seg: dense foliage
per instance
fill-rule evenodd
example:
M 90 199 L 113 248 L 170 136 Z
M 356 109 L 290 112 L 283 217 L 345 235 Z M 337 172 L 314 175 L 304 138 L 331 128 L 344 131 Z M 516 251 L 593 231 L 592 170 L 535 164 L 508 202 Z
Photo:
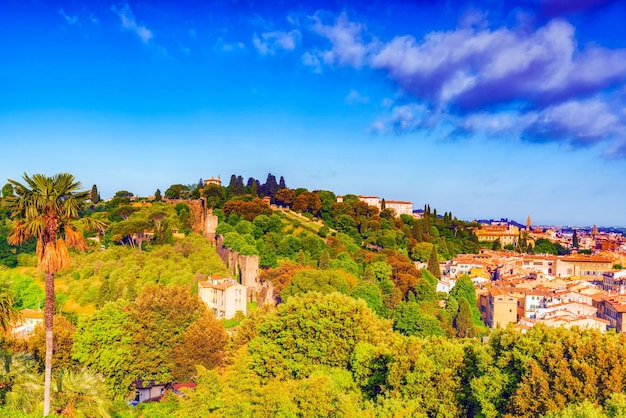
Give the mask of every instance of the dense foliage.
M 284 179 L 269 175 L 265 183 L 233 174 L 227 187 L 199 182 L 172 185 L 150 200 L 139 200 L 123 189 L 110 201 L 101 200 L 94 184 L 91 207 L 80 215 L 108 223 L 105 234 L 82 233 L 92 243 L 88 253 L 71 253 L 71 268 L 57 272 L 57 311 L 55 331 L 54 373 L 60 385 L 54 401 L 55 409 L 66 416 L 188 417 L 291 416 L 385 417 L 390 416 L 494 417 L 503 416 L 620 416 L 626 412 L 626 336 L 537 326 L 524 335 L 510 328 L 493 331 L 484 345 L 479 338 L 490 334 L 480 319 L 473 282 L 462 275 L 449 295 L 436 292 L 440 260 L 480 250 L 472 224 L 457 220 L 448 211 L 441 217 L 427 205 L 420 219 L 369 206 L 351 194 L 338 203 L 334 192 L 287 188 Z M 272 289 L 276 306 L 264 306 L 227 323 L 214 319 L 197 297 L 197 282 L 211 276 L 231 275 L 205 236 L 193 233 L 202 222 L 200 199 L 219 219 L 217 231 L 226 246 L 242 255 L 259 256 L 261 284 Z M 44 333 L 39 327 L 28 341 L 4 341 L 6 367 L 0 373 L 0 416 L 38 416 Z M 13 307 L 38 309 L 43 297 L 42 278 L 35 268 L 34 248 L 0 244 L 0 263 L 10 268 L 0 272 L 0 288 L 12 295 Z M 159 402 L 128 408 L 135 380 L 169 383 L 194 381 L 198 387 L 182 396 L 170 394 Z M 5 240 L 12 223 L 0 212 L 0 241 Z M 534 251 L 560 251 L 538 240 Z

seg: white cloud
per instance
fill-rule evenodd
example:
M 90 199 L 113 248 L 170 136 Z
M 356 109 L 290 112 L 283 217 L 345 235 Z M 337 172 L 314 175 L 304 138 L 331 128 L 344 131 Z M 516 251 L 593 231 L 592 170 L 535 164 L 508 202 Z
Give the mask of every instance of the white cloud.
M 308 51 L 303 54 L 302 59 L 302 63 L 306 66 L 311 67 L 315 73 L 321 73 L 321 62 L 319 56 L 314 52 L 308 52 Z
M 74 25 L 79 23 L 79 19 L 78 16 L 71 16 L 67 14 L 64 10 L 65 9 L 61 9 L 60 8 L 59 13 L 63 18 L 67 24 L 72 25 Z
M 121 23 L 123 29 L 133 32 L 137 35 L 144 44 L 147 44 L 153 37 L 152 31 L 145 26 L 137 23 L 133 13 L 128 3 L 124 3 L 122 6 L 118 7 L 114 6 L 110 9 L 117 14 L 120 19 Z
M 394 104 L 394 100 L 393 100 L 389 98 L 384 98 L 381 104 L 382 107 L 385 108 L 389 108 Z
M 359 68 L 365 64 L 369 49 L 372 47 L 372 43 L 365 43 L 362 38 L 362 33 L 365 28 L 364 25 L 355 23 L 349 21 L 345 13 L 343 13 L 337 17 L 332 25 L 323 24 L 319 13 L 312 17 L 315 23 L 312 26 L 312 30 L 320 35 L 329 39 L 332 45 L 332 49 L 322 52 L 323 61 L 327 64 L 347 65 Z
M 245 45 L 241 42 L 237 42 L 229 43 L 225 42 L 223 38 L 219 37 L 216 42 L 214 46 L 214 49 L 221 51 L 227 52 L 231 52 L 245 49 Z
M 299 30 L 295 29 L 288 32 L 278 31 L 265 32 L 259 36 L 255 33 L 253 37 L 253 44 L 259 53 L 263 55 L 274 55 L 278 50 L 293 51 L 296 47 L 296 45 L 302 35 Z
M 386 133 L 386 129 L 385 124 L 383 120 L 378 119 L 374 122 L 370 128 L 371 133 L 381 134 Z
M 595 45 L 579 46 L 574 25 L 557 17 L 537 29 L 529 26 L 490 28 L 484 16 L 477 12 L 466 13 L 456 30 L 430 32 L 420 39 L 410 35 L 399 36 L 383 43 L 369 33 L 363 24 L 349 21 L 345 13 L 335 16 L 331 24 L 319 11 L 313 18 L 312 31 L 328 39 L 330 49 L 308 51 L 303 57 L 303 62 L 321 72 L 321 64 L 381 70 L 402 89 L 404 105 L 398 105 L 389 99 L 383 102 L 383 113 L 370 128 L 374 132 L 404 131 L 425 129 L 460 134 L 482 134 L 493 137 L 524 138 L 535 142 L 558 141 L 574 146 L 591 145 L 601 142 L 609 145 L 610 152 L 626 155 L 626 132 L 626 49 L 610 49 Z M 621 87 L 623 97 L 614 92 Z M 414 103 L 406 103 L 412 97 Z
M 367 103 L 369 102 L 369 98 L 370 97 L 361 95 L 358 91 L 354 90 L 351 90 L 344 100 L 345 103 L 350 105 Z

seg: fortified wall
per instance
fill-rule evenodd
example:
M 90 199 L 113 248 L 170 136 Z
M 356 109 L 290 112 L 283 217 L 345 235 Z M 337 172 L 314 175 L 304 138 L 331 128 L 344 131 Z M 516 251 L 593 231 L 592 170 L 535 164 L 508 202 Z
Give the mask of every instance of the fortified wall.
M 170 199 L 164 198 L 163 200 L 165 203 L 175 205 L 179 203 L 182 203 L 188 206 L 192 215 L 192 230 L 196 233 L 205 234 L 206 228 L 205 224 L 206 224 L 207 213 L 203 199 Z
M 216 240 L 216 250 L 221 259 L 229 270 L 233 278 L 250 289 L 257 287 L 259 270 L 259 257 L 255 255 L 251 256 L 242 255 L 235 251 L 223 246 L 223 235 L 217 235 Z
M 223 245 L 224 236 L 215 234 L 218 224 L 218 217 L 212 214 L 212 209 L 204 211 L 203 226 L 202 232 L 207 239 L 216 247 L 216 251 L 222 261 L 229 270 L 231 277 L 243 285 L 247 287 L 250 301 L 256 300 L 260 305 L 265 304 L 275 304 L 274 297 L 273 286 L 271 282 L 260 282 L 259 277 L 259 256 L 254 255 L 252 256 L 242 255 L 235 251 Z

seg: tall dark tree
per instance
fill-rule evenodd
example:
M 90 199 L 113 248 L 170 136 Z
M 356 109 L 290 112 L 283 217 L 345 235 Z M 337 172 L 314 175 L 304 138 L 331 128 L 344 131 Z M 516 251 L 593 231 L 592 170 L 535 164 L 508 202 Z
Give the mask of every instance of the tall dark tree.
M 94 184 L 92 187 L 90 195 L 90 198 L 93 204 L 98 204 L 101 200 L 101 198 L 96 185 Z
M 251 189 L 251 193 L 250 193 L 253 197 L 257 197 L 258 195 L 258 186 L 256 181 L 252 183 Z
M 579 247 L 579 242 L 576 230 L 573 231 L 572 243 L 572 247 L 578 249 Z
M 261 194 L 273 197 L 274 195 L 280 188 L 276 180 L 276 177 L 270 173 L 269 173 L 267 177 L 266 183 L 262 186 L 262 190 Z
M 438 279 L 441 278 L 441 270 L 440 270 L 438 258 L 435 245 L 433 245 L 432 251 L 430 257 L 428 261 L 427 269 L 432 275 Z
M 413 225 L 411 229 L 411 232 L 412 236 L 418 243 L 423 241 L 423 237 L 422 222 L 418 219 Z
M 469 303 L 466 298 L 462 297 L 459 301 L 459 311 L 454 321 L 454 326 L 457 332 L 457 336 L 463 338 L 463 337 L 470 338 L 475 337 L 475 329 L 473 323 L 471 307 Z
M 286 188 L 286 186 L 285 181 L 283 176 L 281 176 L 279 182 L 279 187 L 277 188 L 282 189 Z
M 155 191 L 154 200 L 158 202 L 162 201 L 162 195 L 160 189 L 158 189 Z
M 228 188 L 231 196 L 236 196 L 245 194 L 245 187 L 243 183 L 243 177 L 241 176 L 236 176 L 234 173 L 231 177 L 230 182 Z
M 43 415 L 47 416 L 50 412 L 52 359 L 53 349 L 54 274 L 70 264 L 68 248 L 86 249 L 87 245 L 82 233 L 76 229 L 72 221 L 78 218 L 80 210 L 86 206 L 86 201 L 90 199 L 90 191 L 79 191 L 81 184 L 69 173 L 57 174 L 51 177 L 40 174 L 29 176 L 25 173 L 23 177 L 25 184 L 9 179 L 13 186 L 15 195 L 4 200 L 14 221 L 12 231 L 8 238 L 10 244 L 17 245 L 31 238 L 36 238 L 38 263 L 45 276 L 45 290 L 44 319 L 46 347 L 44 391 L 44 406 Z M 82 218 L 85 225 L 97 229 L 102 229 L 103 225 L 92 218 Z
M 328 252 L 325 248 L 321 253 L 319 263 L 319 269 L 322 270 L 327 270 L 329 267 L 329 254 Z

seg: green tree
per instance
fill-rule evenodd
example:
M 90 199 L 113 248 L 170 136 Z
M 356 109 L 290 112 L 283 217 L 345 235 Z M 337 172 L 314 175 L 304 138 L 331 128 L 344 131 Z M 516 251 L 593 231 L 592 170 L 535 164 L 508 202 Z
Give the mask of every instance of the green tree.
M 75 325 L 69 321 L 62 315 L 57 314 L 54 318 L 53 343 L 55 348 L 53 355 L 53 373 L 57 372 L 62 369 L 71 369 L 76 367 L 77 363 L 72 359 L 71 355 L 75 330 Z M 29 350 L 33 355 L 38 364 L 40 370 L 44 369 L 45 357 L 45 329 L 41 326 L 37 326 L 28 340 L 28 344 Z
M 533 250 L 533 254 L 550 254 L 557 255 L 558 251 L 554 243 L 544 238 L 540 238 L 536 240 L 534 249 Z
M 127 220 L 130 216 L 132 214 L 139 211 L 139 208 L 134 207 L 130 205 L 121 205 L 116 208 L 113 212 L 124 220 Z
M 579 247 L 579 242 L 576 230 L 573 231 L 572 243 L 572 247 L 578 249 Z
M 92 187 L 90 195 L 90 200 L 91 200 L 93 204 L 98 204 L 101 200 L 100 195 L 98 191 L 97 186 L 94 184 Z
M 162 201 L 162 195 L 160 189 L 157 188 L 154 195 L 154 199 L 157 203 L 158 202 Z
M 319 265 L 319 269 L 322 270 L 327 270 L 329 267 L 329 255 L 327 250 L 323 249 L 320 255 Z
M 465 297 L 462 297 L 459 301 L 459 311 L 454 321 L 454 328 L 456 329 L 458 337 L 475 337 L 475 329 L 473 324 L 472 313 L 469 303 Z
M 304 377 L 320 366 L 347 368 L 352 354 L 357 344 L 364 342 L 376 345 L 388 341 L 391 337 L 388 322 L 380 319 L 368 308 L 365 302 L 336 292 L 327 295 L 311 292 L 304 295 L 293 297 L 273 311 L 256 324 L 257 336 L 249 342 L 249 349 L 254 362 L 252 369 L 260 376 L 266 378 L 283 376 Z
M 481 319 L 480 311 L 478 310 L 476 292 L 473 283 L 468 275 L 461 275 L 457 280 L 454 286 L 450 292 L 450 294 L 459 304 L 460 309 L 461 299 L 464 298 L 468 301 L 472 314 L 473 324 L 476 326 L 480 326 L 484 325 Z
M 216 184 L 211 183 L 205 188 L 202 194 L 204 196 L 207 208 L 221 208 L 226 201 L 226 197 L 225 188 Z
M 429 260 L 428 261 L 427 269 L 432 275 L 438 279 L 441 278 L 441 271 L 439 266 L 438 255 L 437 257 L 436 247 L 433 245 Z
M 200 365 L 208 369 L 212 369 L 223 364 L 226 355 L 225 348 L 230 336 L 225 332 L 223 324 L 214 318 L 212 313 L 207 312 L 197 320 L 191 324 L 183 334 L 181 339 L 181 343 L 175 347 L 172 352 L 173 363 L 172 374 L 175 381 L 182 382 L 188 381 L 196 378 L 196 366 Z
M 81 184 L 75 180 L 73 175 L 66 173 L 57 174 L 51 177 L 40 174 L 29 176 L 25 172 L 23 176 L 26 186 L 9 178 L 9 183 L 13 186 L 15 195 L 4 200 L 14 222 L 9 241 L 12 245 L 17 245 L 33 237 L 37 239 L 37 253 L 39 267 L 44 271 L 46 296 L 44 307 L 44 319 L 46 334 L 46 350 L 44 396 L 44 417 L 50 413 L 50 399 L 53 344 L 54 274 L 70 264 L 68 247 L 84 250 L 87 246 L 82 234 L 71 222 L 79 217 L 80 211 L 86 206 L 86 202 L 90 197 L 90 191 L 79 191 Z M 103 224 L 91 218 L 83 218 L 88 226 L 101 229 Z
M 154 380 L 160 382 L 167 382 L 172 381 L 172 373 L 175 367 L 174 349 L 182 343 L 185 331 L 206 312 L 206 306 L 196 297 L 192 296 L 186 287 L 155 285 L 144 287 L 138 297 L 128 308 L 131 321 L 130 331 L 132 340 L 131 352 L 133 357 L 132 368 L 134 376 L 146 380 Z
M 445 336 L 446 334 L 442 327 L 440 322 L 435 316 L 422 312 L 419 304 L 415 302 L 406 302 L 402 301 L 396 308 L 393 313 L 394 323 L 394 329 L 403 334 L 409 336 L 417 336 L 421 337 L 432 336 Z
M 131 334 L 132 320 L 128 312 L 129 302 L 121 299 L 115 302 L 109 302 L 101 309 L 97 310 L 95 314 L 80 321 L 76 332 L 72 349 L 72 357 L 92 371 L 104 375 L 107 388 L 112 396 L 124 397 L 128 394 L 131 383 L 136 377 L 133 373 L 133 366 L 134 360 L 132 347 L 134 338 Z
M 2 197 L 9 197 L 14 195 L 13 190 L 13 185 L 10 183 L 6 183 L 2 188 Z
M 378 314 L 382 314 L 384 308 L 381 291 L 379 287 L 376 283 L 369 281 L 360 281 L 352 290 L 352 296 L 355 298 L 359 298 L 365 300 L 368 305 L 370 309 Z
M 184 185 L 180 184 L 172 184 L 165 192 L 165 197 L 169 199 L 185 199 L 189 197 L 190 191 L 188 187 Z
M 544 415 L 544 418 L 605 418 L 608 416 L 603 413 L 601 408 L 588 400 L 585 400 L 580 403 L 569 405 L 565 408 L 559 411 L 551 411 Z
M 325 294 L 335 292 L 348 293 L 348 283 L 345 277 L 339 272 L 335 270 L 318 270 L 304 269 L 295 273 L 291 282 L 283 291 L 281 295 L 286 298 L 295 295 L 308 292 L 319 292 Z

